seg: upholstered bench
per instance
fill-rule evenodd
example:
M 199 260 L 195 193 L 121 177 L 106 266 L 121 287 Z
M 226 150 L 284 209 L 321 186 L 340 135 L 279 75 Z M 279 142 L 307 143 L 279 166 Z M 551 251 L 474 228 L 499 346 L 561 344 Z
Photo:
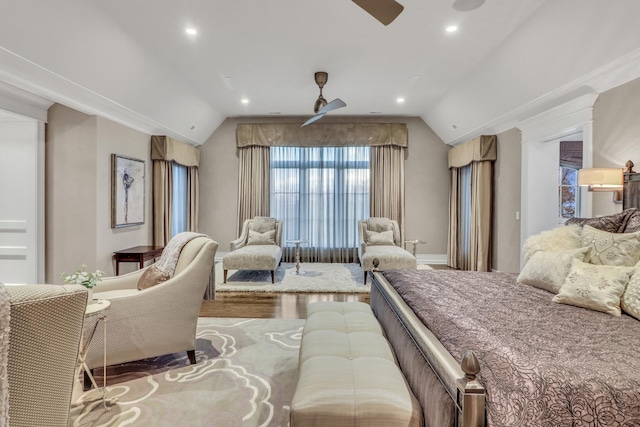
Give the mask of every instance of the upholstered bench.
M 368 304 L 356 302 L 318 302 L 310 304 L 301 342 L 299 364 L 299 378 L 290 413 L 290 426 L 342 426 L 419 426 L 423 424 L 422 411 L 395 362 L 394 356 L 378 322 Z

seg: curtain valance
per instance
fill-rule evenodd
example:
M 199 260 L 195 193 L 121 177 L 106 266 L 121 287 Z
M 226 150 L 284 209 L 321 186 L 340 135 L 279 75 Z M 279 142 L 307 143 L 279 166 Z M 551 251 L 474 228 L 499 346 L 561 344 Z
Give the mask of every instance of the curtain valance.
M 174 161 L 184 166 L 190 167 L 199 165 L 200 152 L 197 148 L 166 136 L 154 135 L 151 138 L 151 160 Z
M 482 135 L 463 144 L 451 148 L 448 153 L 448 158 L 449 168 L 455 167 L 458 168 L 463 167 L 473 162 L 484 161 L 495 161 L 497 158 L 497 137 L 494 135 Z
M 360 123 L 356 124 L 336 123 L 315 124 L 302 128 L 297 124 L 258 124 L 244 123 L 236 125 L 237 148 L 252 146 L 298 146 L 302 147 L 325 146 L 374 146 L 393 145 L 404 147 L 408 147 L 408 133 L 406 123 Z

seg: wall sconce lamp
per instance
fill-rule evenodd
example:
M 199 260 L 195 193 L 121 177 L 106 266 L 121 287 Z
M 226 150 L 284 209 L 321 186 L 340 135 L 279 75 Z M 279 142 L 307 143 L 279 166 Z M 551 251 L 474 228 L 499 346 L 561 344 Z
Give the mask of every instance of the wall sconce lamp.
M 622 203 L 623 175 L 623 168 L 585 168 L 578 170 L 578 186 L 588 186 L 588 191 L 593 192 L 613 192 L 613 199 L 614 203 Z

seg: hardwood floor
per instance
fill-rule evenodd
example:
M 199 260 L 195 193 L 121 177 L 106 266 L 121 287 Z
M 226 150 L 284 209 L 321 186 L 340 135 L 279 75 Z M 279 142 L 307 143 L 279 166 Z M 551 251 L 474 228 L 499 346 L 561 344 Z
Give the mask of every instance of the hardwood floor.
M 203 301 L 200 313 L 201 317 L 257 318 L 274 318 L 305 319 L 307 315 L 307 304 L 317 301 L 356 301 L 369 303 L 369 294 L 321 293 L 265 293 L 235 292 L 217 292 L 215 301 Z
M 307 314 L 306 308 L 309 303 L 317 301 L 356 301 L 369 303 L 369 294 L 321 293 L 260 293 L 238 292 L 217 292 L 215 301 L 203 301 L 200 313 L 201 317 L 253 318 L 306 318 Z M 448 269 L 447 265 L 430 265 L 436 269 Z

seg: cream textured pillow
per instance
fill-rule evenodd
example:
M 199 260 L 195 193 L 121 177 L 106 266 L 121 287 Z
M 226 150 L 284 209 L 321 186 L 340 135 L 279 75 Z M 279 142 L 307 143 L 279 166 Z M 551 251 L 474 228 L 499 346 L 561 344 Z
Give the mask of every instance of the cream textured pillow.
M 272 230 L 262 233 L 253 230 L 249 230 L 247 245 L 275 245 L 275 238 L 276 230 Z
M 384 231 L 382 232 L 378 232 L 367 230 L 365 230 L 366 244 L 369 245 L 394 245 L 393 230 Z
M 579 260 L 573 260 L 569 273 L 559 292 L 551 301 L 571 305 L 607 313 L 616 316 L 621 316 L 620 303 L 620 297 L 624 292 L 630 277 L 635 268 L 604 265 L 596 265 L 583 262 Z
M 565 279 L 571 267 L 571 263 L 575 258 L 582 262 L 587 255 L 591 248 L 579 248 L 565 251 L 553 252 L 539 251 L 534 253 L 525 265 L 517 278 L 517 282 L 540 288 L 548 291 L 557 294 Z
M 592 248 L 590 256 L 586 261 L 593 264 L 602 265 L 623 266 L 632 267 L 640 260 L 640 232 L 632 233 L 611 233 L 594 228 L 588 225 L 584 225 L 582 232 L 582 246 Z
M 621 298 L 621 307 L 624 312 L 640 320 L 640 261 L 634 268 L 635 270 L 631 277 L 627 286 Z
M 523 252 L 525 264 L 529 260 L 534 253 L 540 251 L 544 251 L 549 252 L 576 249 L 582 247 L 581 238 L 582 227 L 577 225 L 567 225 L 541 232 L 526 239 L 523 245 Z

